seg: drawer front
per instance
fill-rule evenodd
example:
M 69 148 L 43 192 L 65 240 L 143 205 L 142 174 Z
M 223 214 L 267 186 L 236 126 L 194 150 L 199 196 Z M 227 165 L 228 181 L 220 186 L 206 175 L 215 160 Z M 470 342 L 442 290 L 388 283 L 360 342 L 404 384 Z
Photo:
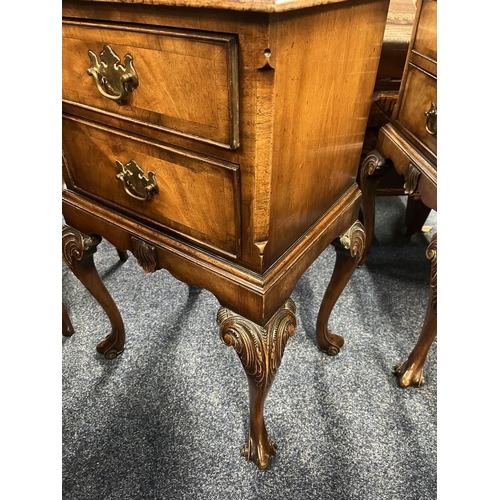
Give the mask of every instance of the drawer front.
M 66 168 L 65 180 L 69 188 L 94 198 L 142 222 L 157 228 L 168 228 L 168 233 L 177 234 L 201 246 L 219 251 L 231 257 L 239 257 L 240 235 L 240 204 L 239 167 L 233 164 L 198 155 L 133 136 L 73 117 L 63 116 L 63 146 Z
M 402 125 L 415 137 L 420 141 L 435 155 L 437 154 L 437 80 L 430 74 L 424 72 L 415 66 L 409 65 L 406 82 L 401 97 L 401 102 L 397 118 L 398 122 Z
M 235 36 L 186 30 L 166 29 L 133 25 L 117 25 L 65 20 L 63 24 L 62 55 L 63 59 L 62 82 L 63 101 L 97 110 L 136 124 L 144 124 L 144 135 L 150 127 L 235 149 L 239 146 L 238 73 L 237 40 Z M 87 73 L 91 67 L 94 75 Z M 124 89 L 123 79 L 128 82 Z
M 437 62 L 437 0 L 424 0 L 422 6 L 421 12 L 416 30 L 413 48 L 413 52 L 424 56 L 436 62 Z

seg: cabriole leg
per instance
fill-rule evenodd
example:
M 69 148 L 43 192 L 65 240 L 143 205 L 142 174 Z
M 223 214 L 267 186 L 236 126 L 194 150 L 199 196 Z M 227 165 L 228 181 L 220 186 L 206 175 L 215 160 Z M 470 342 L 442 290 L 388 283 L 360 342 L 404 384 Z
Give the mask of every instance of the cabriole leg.
M 373 150 L 366 156 L 361 165 L 360 170 L 360 187 L 362 194 L 363 221 L 365 229 L 365 246 L 358 264 L 363 265 L 366 260 L 371 248 L 373 240 L 375 219 L 375 202 L 377 187 L 382 177 L 387 171 L 387 165 L 384 159 L 377 150 Z
M 62 252 L 65 262 L 75 275 L 89 291 L 103 308 L 111 323 L 112 331 L 106 338 L 97 345 L 97 350 L 108 359 L 113 359 L 123 351 L 125 338 L 123 320 L 113 300 L 98 274 L 94 264 L 93 255 L 102 238 L 95 236 L 88 236 L 69 226 L 64 225 L 62 229 Z
M 429 215 L 431 209 L 423 203 L 419 195 L 411 195 L 413 196 L 408 196 L 405 220 L 406 230 L 406 235 L 410 236 L 420 231 Z
M 431 280 L 429 297 L 426 315 L 420 336 L 413 350 L 406 361 L 395 367 L 394 372 L 397 377 L 400 387 L 405 388 L 412 386 L 421 387 L 425 382 L 423 375 L 423 369 L 427 356 L 429 350 L 437 334 L 437 232 L 431 239 L 426 253 L 427 257 L 431 262 Z
M 269 438 L 266 428 L 263 415 L 264 403 L 280 364 L 288 338 L 293 335 L 296 326 L 295 305 L 289 298 L 264 327 L 258 325 L 226 308 L 220 308 L 217 317 L 220 337 L 226 345 L 234 347 L 239 357 L 247 375 L 249 390 L 250 419 L 248 441 L 246 445 L 241 449 L 241 453 L 247 460 L 252 461 L 261 469 L 267 468 L 270 457 L 275 454 L 276 444 Z
M 74 332 L 74 327 L 73 329 L 72 323 L 69 317 L 66 306 L 65 305 L 63 301 L 62 306 L 62 332 L 63 336 L 68 337 L 72 336 Z
M 364 251 L 365 245 L 365 233 L 364 226 L 357 220 L 340 238 L 334 241 L 336 252 L 336 260 L 334 270 L 330 281 L 322 301 L 318 315 L 316 327 L 316 334 L 318 347 L 323 351 L 330 355 L 336 355 L 344 344 L 344 340 L 342 336 L 332 333 L 328 328 L 328 321 L 333 308 L 356 268 Z

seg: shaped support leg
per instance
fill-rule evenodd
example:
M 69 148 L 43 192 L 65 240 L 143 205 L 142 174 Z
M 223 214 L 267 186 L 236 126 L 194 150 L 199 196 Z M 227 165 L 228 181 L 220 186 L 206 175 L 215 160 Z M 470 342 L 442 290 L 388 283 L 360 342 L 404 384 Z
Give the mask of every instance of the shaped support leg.
M 280 364 L 287 341 L 293 334 L 296 326 L 295 305 L 289 298 L 264 327 L 258 325 L 226 308 L 221 308 L 218 312 L 217 319 L 220 337 L 226 345 L 234 347 L 246 372 L 249 386 L 250 417 L 248 443 L 241 449 L 241 454 L 248 460 L 253 462 L 261 469 L 267 469 L 270 457 L 276 453 L 276 444 L 269 438 L 266 428 L 263 415 L 264 403 Z
M 405 220 L 406 230 L 406 235 L 410 236 L 420 231 L 429 215 L 431 209 L 423 203 L 419 195 L 414 195 L 412 196 L 408 196 Z
M 375 216 L 375 202 L 377 187 L 383 175 L 387 172 L 388 166 L 383 158 L 377 150 L 373 150 L 366 156 L 361 165 L 360 170 L 360 187 L 362 195 L 363 222 L 365 227 L 366 241 L 362 256 L 359 261 L 359 266 L 363 265 L 366 260 L 372 245 L 374 232 Z
M 103 308 L 107 315 L 111 323 L 112 329 L 111 333 L 102 341 L 97 346 L 97 350 L 108 359 L 113 359 L 123 351 L 125 338 L 123 321 L 117 307 L 98 274 L 94 264 L 93 255 L 102 238 L 95 236 L 88 236 L 83 234 L 70 226 L 63 226 L 62 231 L 62 252 L 65 262 L 75 275 L 89 291 Z
M 71 321 L 68 314 L 67 309 L 63 301 L 62 306 L 62 332 L 63 336 L 68 337 L 72 336 L 74 332 L 74 329 Z
M 122 262 L 126 262 L 127 261 L 129 256 L 127 251 L 117 250 L 117 253 L 119 257 Z
M 334 241 L 336 252 L 336 260 L 334 270 L 330 281 L 322 301 L 318 315 L 316 326 L 316 334 L 318 347 L 323 351 L 330 355 L 336 355 L 344 344 L 344 340 L 342 336 L 332 333 L 328 328 L 328 321 L 333 308 L 356 268 L 363 254 L 365 246 L 365 233 L 364 226 L 357 220 L 340 238 Z
M 431 262 L 431 278 L 430 291 L 426 315 L 420 336 L 413 350 L 406 361 L 395 367 L 394 372 L 397 377 L 400 387 L 405 388 L 412 386 L 421 387 L 425 382 L 423 375 L 423 369 L 427 356 L 429 350 L 437 334 L 437 233 L 431 239 L 426 253 L 427 257 Z

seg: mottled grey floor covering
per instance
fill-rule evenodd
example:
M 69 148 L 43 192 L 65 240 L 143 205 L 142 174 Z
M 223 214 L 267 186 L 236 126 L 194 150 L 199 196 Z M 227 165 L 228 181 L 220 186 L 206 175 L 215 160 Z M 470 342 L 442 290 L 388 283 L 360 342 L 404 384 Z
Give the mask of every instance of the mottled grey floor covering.
M 333 246 L 328 247 L 299 281 L 292 296 L 297 306 L 297 329 L 286 348 L 284 358 L 266 403 L 265 412 L 268 431 L 279 447 L 266 472 L 241 458 L 239 451 L 247 436 L 248 411 L 246 378 L 236 353 L 220 341 L 215 318 L 219 303 L 212 294 L 177 281 L 165 271 L 145 275 L 132 256 L 123 264 L 109 243 L 103 240 L 95 256 L 96 267 L 122 313 L 127 337 L 125 352 L 110 362 L 97 353 L 94 346 L 109 333 L 109 321 L 97 302 L 63 264 L 63 297 L 77 333 L 62 340 L 62 408 L 63 438 L 62 491 L 64 500 L 235 499 L 326 499 L 421 500 L 437 498 L 437 342 L 432 346 L 425 368 L 426 386 L 401 390 L 392 372 L 393 366 L 407 357 L 419 335 L 427 303 L 430 266 L 424 251 L 437 225 L 435 212 L 427 219 L 432 231 L 403 238 L 404 198 L 377 198 L 376 240 L 366 266 L 356 270 L 332 314 L 329 326 L 347 340 L 340 354 L 332 359 L 317 349 L 315 339 L 315 319 L 336 258 Z

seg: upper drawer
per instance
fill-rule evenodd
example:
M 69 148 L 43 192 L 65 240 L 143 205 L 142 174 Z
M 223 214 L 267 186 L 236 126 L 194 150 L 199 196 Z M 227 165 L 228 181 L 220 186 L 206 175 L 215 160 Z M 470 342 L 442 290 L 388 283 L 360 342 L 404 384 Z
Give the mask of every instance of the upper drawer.
M 63 99 L 73 104 L 90 108 L 144 126 L 145 135 L 149 127 L 234 149 L 239 146 L 238 73 L 237 39 L 233 35 L 132 25 L 63 20 L 63 46 L 62 91 Z M 132 83 L 122 85 L 123 78 L 129 79 L 133 75 Z M 121 102 L 112 99 L 125 94 L 125 99 Z M 90 67 L 95 67 L 95 77 L 88 73 Z
M 65 181 L 68 187 L 107 204 L 137 220 L 159 229 L 168 228 L 167 232 L 176 234 L 196 244 L 234 258 L 238 257 L 240 252 L 240 178 L 238 165 L 172 147 L 113 129 L 72 116 L 63 116 L 62 140 L 66 166 Z
M 437 81 L 435 77 L 410 64 L 408 68 L 407 78 L 400 99 L 399 109 L 397 118 L 398 122 L 406 128 L 412 135 L 418 139 L 435 155 L 437 154 Z
M 413 46 L 413 52 L 419 55 L 422 55 L 430 59 L 435 62 L 437 62 L 437 0 L 423 0 L 423 2 L 416 30 Z

